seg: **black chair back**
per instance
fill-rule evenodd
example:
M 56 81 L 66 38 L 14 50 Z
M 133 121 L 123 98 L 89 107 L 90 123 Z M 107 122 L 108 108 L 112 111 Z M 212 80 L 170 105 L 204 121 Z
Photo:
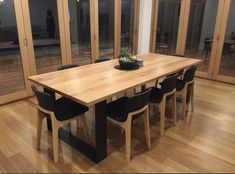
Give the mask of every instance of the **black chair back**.
M 186 56 L 178 54 L 174 54 L 171 56 L 183 57 L 184 57 Z
M 38 102 L 38 105 L 42 108 L 46 110 L 54 112 L 56 107 L 55 108 L 55 103 L 53 97 L 47 93 L 46 92 L 42 92 L 38 90 L 37 89 L 35 86 L 30 87 L 32 88 L 33 92 L 34 92 Z
M 151 89 L 150 88 L 146 90 L 135 95 L 131 97 L 128 97 L 126 104 L 126 114 L 128 114 L 128 113 L 136 111 L 141 109 L 148 104 L 148 101 L 151 93 Z
M 66 64 L 68 65 L 63 65 L 57 69 L 60 70 L 58 71 L 63 70 L 73 68 L 81 66 L 78 64 Z
M 95 60 L 95 63 L 98 63 L 108 61 L 112 59 L 109 58 L 99 58 Z
M 162 96 L 163 95 L 166 93 L 172 92 L 176 87 L 176 85 L 177 77 L 179 76 L 178 73 L 174 73 L 174 74 L 168 76 L 163 80 L 161 88 L 162 92 Z
M 184 76 L 183 81 L 186 83 L 192 81 L 194 78 L 197 67 L 195 66 L 191 66 L 190 68 L 186 70 Z
M 184 69 L 180 70 L 175 73 L 173 73 L 171 74 L 166 76 L 166 77 L 170 77 L 175 74 L 176 74 L 178 78 L 179 76 L 183 75 L 184 71 Z

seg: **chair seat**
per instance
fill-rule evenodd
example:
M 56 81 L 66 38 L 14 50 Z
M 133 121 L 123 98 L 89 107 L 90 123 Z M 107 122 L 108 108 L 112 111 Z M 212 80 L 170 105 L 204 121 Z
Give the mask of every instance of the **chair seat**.
M 185 85 L 185 82 L 183 80 L 177 79 L 176 86 L 176 90 L 179 91 L 183 89 Z
M 56 101 L 56 118 L 60 121 L 62 121 L 66 120 L 71 119 L 88 111 L 89 109 L 89 108 L 76 102 L 64 97 L 62 97 Z
M 161 101 L 163 97 L 161 89 L 154 87 L 153 86 L 149 100 L 149 102 L 153 103 L 157 103 L 161 102 Z
M 126 104 L 126 103 L 128 99 L 128 97 L 123 97 L 121 98 L 120 98 L 114 101 L 109 103 L 107 106 L 107 111 L 108 117 L 109 117 L 117 121 L 124 122 L 126 121 L 127 117 L 127 112 L 126 114 L 124 109 Z

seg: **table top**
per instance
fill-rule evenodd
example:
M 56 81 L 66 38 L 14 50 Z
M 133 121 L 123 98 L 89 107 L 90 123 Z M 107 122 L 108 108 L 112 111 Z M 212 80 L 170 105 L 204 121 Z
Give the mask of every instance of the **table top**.
M 97 103 L 101 101 L 109 98 L 114 95 L 132 88 L 145 84 L 154 80 L 162 77 L 181 69 L 194 65 L 199 64 L 201 61 L 197 59 L 186 58 L 156 54 L 149 53 L 136 56 L 144 61 L 144 66 L 136 70 L 126 71 L 113 68 L 119 64 L 117 59 L 100 63 L 87 65 L 61 71 L 58 71 L 34 76 L 27 78 L 31 81 L 35 83 L 51 90 L 63 96 L 67 97 L 87 106 L 90 106 Z

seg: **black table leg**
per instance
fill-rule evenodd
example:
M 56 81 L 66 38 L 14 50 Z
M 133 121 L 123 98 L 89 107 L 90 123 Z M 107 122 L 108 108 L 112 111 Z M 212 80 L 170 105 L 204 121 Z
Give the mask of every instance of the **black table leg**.
M 102 101 L 102 102 L 96 104 L 95 107 L 95 125 L 96 129 L 95 133 L 96 149 L 96 157 L 97 163 L 105 158 L 106 158 L 107 154 L 107 125 L 106 108 L 106 101 Z
M 59 129 L 59 138 L 79 151 L 94 162 L 98 163 L 107 157 L 107 127 L 106 106 L 106 101 L 98 102 L 95 106 L 95 140 L 96 146 L 95 148 L 88 144 L 84 141 L 80 139 L 80 138 L 73 135 L 68 131 L 62 128 Z M 52 131 L 51 121 L 48 117 L 47 120 L 47 126 L 49 131 Z

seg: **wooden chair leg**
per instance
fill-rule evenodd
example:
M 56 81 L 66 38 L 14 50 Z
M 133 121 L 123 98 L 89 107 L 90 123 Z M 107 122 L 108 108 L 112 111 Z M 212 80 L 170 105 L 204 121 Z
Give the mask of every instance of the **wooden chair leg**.
M 40 111 L 38 111 L 38 116 L 37 131 L 37 149 L 40 149 L 41 136 L 42 126 L 42 122 L 44 117 L 42 115 Z
M 158 81 L 160 80 L 156 79 L 155 83 L 155 87 L 158 87 Z
M 182 96 L 182 114 L 183 120 L 185 118 L 186 110 L 186 104 L 187 106 L 186 101 L 187 92 L 184 92 Z
M 53 154 L 54 162 L 57 163 L 58 161 L 58 133 L 59 127 L 57 121 L 52 119 L 52 126 L 53 140 Z
M 72 123 L 68 123 L 68 128 L 70 131 L 71 133 L 72 131 Z
M 141 88 L 142 92 L 143 91 L 147 89 L 146 85 L 142 85 Z
M 133 94 L 136 94 L 137 92 L 137 88 L 134 88 L 133 90 Z
M 172 99 L 172 113 L 173 121 L 174 125 L 176 125 L 177 119 L 176 106 L 176 93 L 174 93 Z
M 194 88 L 194 83 L 192 84 L 191 95 L 191 110 L 193 113 L 194 109 L 194 90 L 195 86 Z
M 77 128 L 78 130 L 81 126 L 81 121 L 79 117 L 77 120 Z
M 131 158 L 131 121 L 127 123 L 125 129 L 125 133 L 126 147 L 126 161 L 129 162 L 130 162 Z
M 149 115 L 148 108 L 147 108 L 144 114 L 144 125 L 145 129 L 146 139 L 148 149 L 151 149 L 151 141 L 150 132 L 149 119 Z
M 166 99 L 165 98 L 161 101 L 160 106 L 160 135 L 163 136 L 164 135 L 165 121 L 165 111 Z
M 81 115 L 82 122 L 83 120 L 84 129 L 84 133 L 88 143 L 90 142 L 89 130 L 88 127 L 85 114 L 82 116 Z

